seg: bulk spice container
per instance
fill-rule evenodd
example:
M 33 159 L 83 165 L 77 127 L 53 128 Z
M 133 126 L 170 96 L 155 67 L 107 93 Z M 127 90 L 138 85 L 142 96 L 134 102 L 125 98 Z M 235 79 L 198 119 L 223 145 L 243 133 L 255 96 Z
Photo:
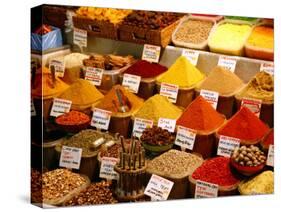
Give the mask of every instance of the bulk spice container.
M 141 77 L 139 88 L 137 95 L 143 99 L 147 99 L 155 94 L 156 90 L 156 80 L 155 78 L 159 75 L 165 72 L 167 69 L 166 67 L 161 65 L 157 63 L 151 63 L 147 61 L 143 60 L 139 60 L 131 66 L 120 75 L 120 82 L 124 81 L 123 80 L 123 74 L 127 74 L 136 75 Z
M 262 101 L 260 110 L 256 108 L 254 108 L 255 111 L 260 112 L 259 116 L 261 120 L 267 124 L 271 127 L 273 127 L 273 123 L 274 103 L 274 80 L 273 76 L 267 73 L 262 71 L 262 72 L 257 73 L 253 79 L 248 83 L 246 87 L 243 88 L 240 92 L 235 95 L 236 100 L 237 108 L 240 108 L 242 100 L 245 98 L 260 100 Z
M 175 183 L 174 184 L 170 193 L 168 199 L 179 199 L 189 197 L 189 185 L 188 176 L 198 167 L 203 163 L 203 159 L 199 156 L 181 151 L 175 150 L 173 149 L 166 152 L 155 158 L 148 163 L 147 168 L 147 174 L 149 178 L 153 174 L 158 175 L 171 181 Z
M 234 95 L 238 93 L 244 86 L 244 85 L 241 79 L 236 75 L 230 71 L 219 66 L 217 66 L 211 71 L 205 80 L 204 80 L 196 86 L 196 96 L 200 95 L 200 91 L 203 90 L 207 90 L 217 92 L 219 95 L 217 105 L 217 111 L 223 114 L 227 117 L 225 118 L 229 118 L 232 116 L 235 104 L 235 100 Z
M 109 125 L 109 129 L 108 130 L 112 133 L 119 133 L 125 137 L 128 137 L 130 129 L 131 118 L 134 113 L 143 105 L 143 99 L 142 99 L 131 93 L 126 89 L 120 85 L 116 85 L 109 91 L 99 103 L 93 105 L 92 109 L 96 108 L 112 112 Z
M 202 96 L 198 96 L 185 110 L 181 116 L 177 121 L 177 126 L 181 126 L 195 131 L 196 135 L 192 151 L 201 154 L 204 158 L 208 158 L 213 156 L 215 151 L 215 133 L 219 127 L 223 125 L 225 121 L 225 117 L 217 112 Z
M 205 78 L 204 74 L 199 71 L 196 67 L 191 64 L 185 56 L 180 56 L 168 70 L 164 73 L 160 75 L 156 78 L 157 82 L 157 91 L 160 92 L 161 84 L 162 83 L 166 83 L 175 85 L 179 86 L 176 102 L 175 104 L 179 106 L 185 107 L 188 106 L 193 99 L 194 95 L 194 89 L 197 83 L 201 81 Z
M 193 198 L 195 196 L 196 182 L 197 180 L 218 185 L 218 196 L 228 196 L 238 194 L 237 189 L 240 182 L 239 178 L 234 175 L 230 167 L 230 159 L 225 157 L 217 157 L 207 160 L 200 166 L 189 176 L 190 186 L 190 192 Z

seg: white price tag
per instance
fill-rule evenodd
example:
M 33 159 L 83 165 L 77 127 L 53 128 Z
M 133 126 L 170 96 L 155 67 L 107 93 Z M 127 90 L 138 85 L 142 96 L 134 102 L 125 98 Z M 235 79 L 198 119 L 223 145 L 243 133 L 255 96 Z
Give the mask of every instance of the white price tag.
M 104 178 L 110 180 L 118 180 L 118 173 L 114 171 L 114 167 L 118 161 L 118 159 L 117 158 L 109 157 L 102 157 L 101 165 L 100 170 L 99 176 L 100 178 Z
M 236 65 L 237 61 L 235 58 L 227 56 L 221 56 L 219 57 L 218 66 L 224 67 L 223 68 L 227 69 L 232 72 L 236 71 L 235 70 Z
M 189 60 L 192 65 L 196 66 L 198 61 L 199 56 L 199 52 L 197 51 L 185 49 L 183 49 L 182 54 L 184 56 Z
M 265 62 L 267 63 L 262 63 L 260 67 L 260 71 L 263 71 L 272 75 L 274 75 L 274 63 L 272 62 Z
M 131 91 L 134 93 L 138 93 L 140 82 L 141 81 L 141 77 L 140 76 L 128 74 L 124 74 L 123 77 L 122 86 L 126 87 Z
M 261 107 L 262 103 L 262 100 L 257 99 L 243 98 L 241 102 L 241 107 L 246 107 L 253 113 L 258 117 L 260 116 Z
M 60 157 L 59 166 L 62 167 L 73 169 L 79 169 L 80 165 L 81 158 L 82 154 L 82 149 L 80 148 L 64 146 L 62 146 L 61 154 Z
M 36 112 L 32 98 L 31 100 L 31 116 L 36 116 Z
M 132 133 L 134 137 L 136 137 L 140 138 L 142 135 L 143 131 L 147 128 L 151 128 L 153 125 L 153 120 L 142 119 L 140 118 L 135 118 L 134 120 L 133 133 Z
M 103 109 L 94 108 L 93 110 L 93 114 L 91 122 L 91 126 L 96 127 L 98 129 L 108 130 L 109 125 L 112 112 L 111 111 L 101 110 Z
M 176 120 L 173 119 L 159 118 L 158 123 L 158 127 L 160 127 L 160 128 L 168 130 L 168 131 L 173 133 L 175 129 L 176 124 Z
M 74 35 L 73 39 L 73 43 L 81 47 L 87 47 L 87 32 L 86 30 L 82 30 L 77 28 L 74 28 L 73 37 Z
M 203 90 L 203 88 L 200 92 L 200 94 L 206 101 L 210 103 L 215 110 L 216 110 L 218 102 L 219 94 L 220 93 L 208 90 Z
M 218 185 L 202 181 L 198 180 L 196 182 L 195 194 L 195 198 L 213 198 L 218 196 Z
M 193 148 L 196 136 L 196 132 L 194 130 L 180 126 L 178 126 L 177 133 L 176 137 L 175 144 L 183 148 L 186 148 L 190 150 L 193 150 Z
M 161 83 L 160 94 L 161 95 L 167 97 L 172 103 L 176 103 L 177 99 L 178 92 L 179 86 L 177 85 L 165 83 Z
M 144 194 L 151 197 L 152 200 L 158 201 L 167 200 L 172 188 L 174 184 L 172 181 L 168 180 L 157 175 L 152 174 L 152 175 L 145 189 Z
M 267 158 L 266 165 L 274 167 L 274 145 L 269 145 L 269 148 Z
M 52 107 L 51 111 L 50 116 L 56 117 L 65 113 L 68 113 L 70 111 L 72 103 L 72 101 L 63 99 L 55 98 L 54 98 Z
M 51 71 L 51 66 L 54 66 L 55 71 L 55 75 L 59 77 L 63 77 L 64 76 L 65 68 L 65 64 L 64 60 L 52 59 L 49 64 L 49 68 Z
M 85 79 L 90 81 L 96 86 L 100 86 L 102 82 L 102 79 L 104 70 L 99 68 L 90 67 L 86 67 L 85 78 Z
M 217 152 L 217 156 L 218 155 L 226 157 L 231 157 L 232 154 L 235 148 L 240 146 L 240 140 L 232 137 L 222 136 L 220 136 Z
M 145 44 L 143 50 L 142 56 L 142 60 L 145 60 L 151 62 L 158 63 L 160 55 L 161 49 L 161 48 L 162 47 L 153 45 Z

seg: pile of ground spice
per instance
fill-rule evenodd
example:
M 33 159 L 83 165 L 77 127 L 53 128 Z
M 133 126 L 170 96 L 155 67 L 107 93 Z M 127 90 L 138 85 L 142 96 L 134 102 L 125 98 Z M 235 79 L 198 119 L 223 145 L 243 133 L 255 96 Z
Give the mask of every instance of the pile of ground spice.
M 256 26 L 253 30 L 250 36 L 247 41 L 247 44 L 249 44 L 255 47 L 269 49 L 273 50 L 274 46 L 274 30 L 272 27 L 264 26 Z
M 225 119 L 225 118 L 214 109 L 202 96 L 198 96 L 185 110 L 181 116 L 177 121 L 177 125 L 178 125 L 192 129 L 199 131 L 209 132 L 213 131 L 218 128 L 224 123 Z
M 269 129 L 266 124 L 265 124 L 254 114 L 247 108 L 246 107 L 242 107 L 231 119 L 229 119 L 225 125 L 219 129 L 218 134 L 230 137 L 232 137 L 240 139 L 244 141 L 254 141 L 262 139 L 269 131 Z
M 270 149 L 269 148 L 270 145 L 274 145 L 274 129 L 271 129 L 267 136 L 265 136 L 265 137 L 261 143 L 262 147 L 266 149 Z

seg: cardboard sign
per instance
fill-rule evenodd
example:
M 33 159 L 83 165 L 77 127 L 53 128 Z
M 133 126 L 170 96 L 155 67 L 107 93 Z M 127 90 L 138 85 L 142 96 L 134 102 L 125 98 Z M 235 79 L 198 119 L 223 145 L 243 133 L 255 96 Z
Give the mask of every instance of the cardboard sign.
M 117 158 L 109 157 L 102 157 L 101 165 L 100 170 L 99 176 L 100 178 L 104 178 L 110 180 L 118 180 L 118 173 L 114 171 L 114 167 L 118 161 L 118 159 Z
M 61 154 L 60 157 L 59 166 L 62 167 L 73 169 L 79 169 L 80 165 L 81 158 L 82 154 L 82 149 L 80 148 L 64 146 L 62 146 Z
M 274 145 L 269 145 L 269 148 L 267 158 L 266 165 L 274 167 Z
M 31 100 L 31 116 L 36 116 L 36 112 L 32 98 Z
M 56 117 L 65 113 L 68 113 L 70 111 L 72 103 L 72 101 L 58 98 L 54 98 L 52 107 L 51 111 L 50 116 Z
M 267 63 L 262 63 L 260 67 L 260 71 L 263 71 L 272 75 L 274 75 L 274 63 L 272 62 L 265 62 Z
M 160 54 L 161 50 L 161 48 L 162 47 L 153 45 L 145 44 L 144 47 L 142 55 L 142 60 L 145 60 L 151 62 L 158 63 L 159 61 Z
M 65 69 L 65 65 L 64 60 L 52 59 L 49 64 L 49 68 L 51 71 L 51 66 L 54 66 L 55 71 L 55 75 L 59 77 L 63 77 L 64 75 Z
M 196 182 L 195 194 L 195 198 L 213 198 L 218 196 L 218 185 L 202 181 L 198 180 Z
M 260 116 L 261 107 L 262 103 L 262 100 L 257 99 L 243 98 L 241 102 L 241 107 L 246 107 L 253 113 L 258 117 Z
M 77 28 L 74 28 L 73 35 L 73 43 L 79 46 L 80 47 L 87 47 L 87 32 L 86 30 L 82 30 Z
M 182 54 L 184 56 L 189 60 L 192 65 L 196 66 L 198 61 L 199 56 L 199 52 L 197 51 L 185 49 L 183 49 Z
M 102 79 L 104 70 L 99 68 L 90 67 L 86 67 L 85 78 L 85 79 L 90 81 L 96 86 L 100 86 L 102 82 Z
M 190 149 L 188 150 L 193 150 L 193 148 L 196 136 L 196 132 L 194 130 L 180 126 L 178 126 L 177 133 L 176 137 L 175 144 L 183 148 Z
M 231 157 L 232 154 L 235 148 L 240 146 L 240 140 L 235 138 L 224 136 L 220 136 L 217 152 L 217 156 L 218 155 L 226 157 Z
M 237 62 L 235 58 L 227 56 L 221 56 L 219 57 L 218 66 L 224 67 L 223 68 L 227 69 L 232 72 L 234 72 L 236 67 L 236 64 Z
M 169 102 L 176 103 L 177 99 L 178 92 L 179 86 L 177 85 L 165 83 L 161 83 L 160 94 L 161 95 L 166 97 L 171 101 Z
M 160 128 L 168 130 L 170 132 L 174 132 L 176 123 L 176 120 L 173 119 L 159 118 L 158 123 L 158 127 L 160 127 Z
M 149 196 L 154 200 L 159 201 L 163 200 L 167 200 L 172 188 L 174 184 L 172 181 L 168 180 L 157 175 L 152 174 L 152 175 L 145 189 L 144 194 Z
M 206 101 L 210 103 L 215 110 L 216 110 L 218 102 L 219 94 L 220 93 L 208 90 L 203 90 L 203 88 L 200 92 L 200 94 Z
M 103 109 L 94 108 L 93 113 L 93 114 L 91 122 L 91 126 L 96 127 L 98 129 L 108 130 L 109 125 L 112 112 L 111 111 L 101 110 Z
M 146 128 L 151 128 L 153 125 L 153 120 L 142 119 L 140 118 L 135 118 L 134 120 L 133 133 L 132 133 L 134 137 L 136 137 L 140 138 L 143 132 Z
M 136 75 L 126 74 L 124 74 L 123 77 L 122 86 L 126 87 L 131 91 L 133 92 L 131 93 L 138 93 L 140 83 L 141 79 L 141 77 Z

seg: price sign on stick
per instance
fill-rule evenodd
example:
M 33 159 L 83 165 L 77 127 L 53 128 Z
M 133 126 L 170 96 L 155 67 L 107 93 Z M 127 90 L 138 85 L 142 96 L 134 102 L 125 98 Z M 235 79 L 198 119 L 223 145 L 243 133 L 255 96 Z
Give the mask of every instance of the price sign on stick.
M 234 72 L 236 67 L 236 64 L 237 62 L 235 58 L 227 56 L 221 56 L 219 57 L 218 66 L 220 66 L 232 72 Z
M 64 146 L 62 146 L 61 154 L 60 157 L 59 166 L 62 167 L 73 169 L 79 169 L 80 165 L 81 158 L 82 154 L 82 149 L 80 148 Z
M 190 150 L 193 150 L 193 148 L 196 136 L 196 132 L 194 130 L 180 126 L 178 126 L 177 134 L 176 137 L 175 144 L 182 147 L 182 148 L 186 148 Z
M 133 136 L 140 138 L 143 132 L 146 128 L 151 128 L 153 125 L 153 121 L 151 120 L 143 119 L 139 118 L 135 118 L 134 121 L 133 132 Z
M 64 60 L 52 59 L 49 64 L 49 68 L 51 71 L 51 66 L 54 66 L 55 71 L 55 75 L 59 77 L 63 77 L 64 75 L 65 69 L 65 65 Z
M 141 79 L 141 77 L 140 76 L 128 74 L 124 74 L 123 77 L 122 85 L 127 88 L 134 93 L 138 93 L 140 83 Z
M 260 71 L 263 71 L 268 73 L 272 75 L 274 75 L 274 63 L 272 62 L 265 62 L 267 63 L 262 63 L 260 67 Z
M 52 107 L 51 111 L 50 116 L 56 117 L 65 113 L 68 113 L 70 110 L 72 103 L 72 101 L 58 98 L 54 98 Z
M 198 61 L 199 56 L 199 52 L 197 51 L 185 49 L 182 51 L 182 55 L 186 57 L 190 62 L 192 65 L 196 66 Z
M 100 86 L 102 82 L 103 72 L 105 70 L 98 68 L 90 67 L 86 67 L 85 79 L 90 81 L 96 86 Z
M 142 56 L 142 60 L 145 60 L 151 62 L 158 63 L 159 61 L 160 54 L 161 50 L 161 48 L 162 47 L 153 45 L 145 44 L 143 50 Z
M 266 165 L 274 167 L 274 145 L 269 145 L 269 148 L 267 158 Z
M 91 122 L 91 126 L 98 128 L 96 129 L 101 129 L 108 130 L 109 125 L 112 112 L 96 108 L 94 108 L 93 113 L 92 119 Z
M 165 83 L 161 83 L 160 94 L 161 95 L 166 97 L 171 101 L 169 102 L 176 103 L 177 99 L 177 98 L 179 87 L 178 85 L 171 84 Z
M 218 102 L 219 94 L 218 92 L 211 91 L 207 90 L 203 90 L 203 88 L 200 92 L 200 94 L 206 101 L 210 103 L 215 110 L 216 110 Z
M 118 180 L 118 173 L 114 171 L 114 167 L 118 161 L 118 159 L 117 158 L 107 157 L 102 157 L 102 159 L 100 171 L 99 176 L 100 178 L 104 178 L 110 180 Z
M 262 100 L 257 99 L 243 98 L 241 102 L 241 107 L 246 107 L 253 113 L 258 117 L 260 116 L 261 107 L 262 103 Z
M 220 136 L 217 152 L 217 156 L 218 155 L 226 157 L 231 157 L 231 155 L 233 152 L 235 148 L 240 146 L 240 140 L 235 138 L 224 136 Z
M 195 198 L 213 198 L 218 196 L 218 185 L 202 181 L 198 180 L 196 182 L 195 194 Z
M 176 123 L 176 120 L 173 119 L 159 118 L 158 123 L 158 127 L 160 127 L 160 128 L 168 130 L 170 132 L 174 132 Z
M 82 30 L 77 28 L 74 28 L 73 37 L 73 43 L 79 46 L 79 47 L 81 51 L 82 53 L 83 51 L 83 47 L 87 47 L 87 32 L 86 30 Z

